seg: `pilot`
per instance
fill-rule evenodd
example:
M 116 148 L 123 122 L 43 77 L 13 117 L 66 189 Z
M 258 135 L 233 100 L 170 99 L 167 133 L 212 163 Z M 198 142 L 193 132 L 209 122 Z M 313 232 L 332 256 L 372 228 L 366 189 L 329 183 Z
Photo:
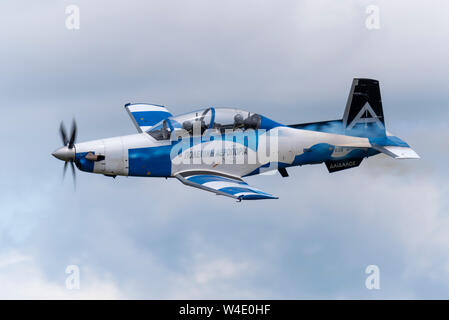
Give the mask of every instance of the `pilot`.
M 169 137 L 169 130 L 167 128 L 167 123 L 165 119 L 163 122 L 163 127 L 161 129 L 162 138 L 165 140 L 167 140 Z
M 244 126 L 244 121 L 243 116 L 239 113 L 234 116 L 234 123 L 233 128 L 234 130 L 239 128 L 243 128 Z
M 187 131 L 188 132 L 190 133 L 188 134 L 192 134 L 193 126 L 192 122 L 187 120 L 188 121 L 184 121 L 182 125 L 183 129 Z
M 260 124 L 260 120 L 261 120 L 259 115 L 254 113 L 253 115 L 250 115 L 250 113 L 248 113 L 248 117 L 244 120 L 244 125 L 245 129 L 258 129 Z

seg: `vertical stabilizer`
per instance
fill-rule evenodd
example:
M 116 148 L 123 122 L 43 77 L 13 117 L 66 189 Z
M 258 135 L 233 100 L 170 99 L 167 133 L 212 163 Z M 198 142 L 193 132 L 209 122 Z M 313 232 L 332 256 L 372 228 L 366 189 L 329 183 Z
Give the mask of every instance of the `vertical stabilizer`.
M 370 137 L 385 136 L 385 130 L 384 117 L 378 80 L 370 79 L 355 78 L 353 80 L 346 107 L 343 118 L 343 126 L 347 132 L 349 130 L 354 130 L 358 136 Z

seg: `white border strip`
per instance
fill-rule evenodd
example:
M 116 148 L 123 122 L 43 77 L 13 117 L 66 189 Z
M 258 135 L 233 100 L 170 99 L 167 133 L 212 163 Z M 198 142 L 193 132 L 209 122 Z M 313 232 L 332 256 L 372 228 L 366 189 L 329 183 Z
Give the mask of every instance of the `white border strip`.
M 165 107 L 153 105 L 137 104 L 139 105 L 130 105 L 126 107 L 129 108 L 130 112 L 146 112 L 155 111 L 170 112 Z

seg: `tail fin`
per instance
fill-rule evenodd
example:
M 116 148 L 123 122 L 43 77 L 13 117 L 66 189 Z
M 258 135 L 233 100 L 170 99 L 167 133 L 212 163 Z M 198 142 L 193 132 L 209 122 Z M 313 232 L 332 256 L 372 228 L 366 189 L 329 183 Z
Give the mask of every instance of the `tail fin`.
M 383 110 L 379 86 L 379 81 L 371 79 L 354 78 L 352 84 L 343 118 L 343 126 L 346 131 L 351 130 L 355 130 L 357 136 L 366 137 L 378 137 L 386 135 Z
M 372 79 L 355 78 L 353 80 L 346 107 L 342 121 L 344 130 L 349 134 L 360 137 L 368 137 L 373 149 L 374 149 L 396 159 L 414 159 L 419 158 L 418 154 L 405 142 L 399 138 L 388 133 L 385 128 L 384 116 L 379 86 L 379 81 Z

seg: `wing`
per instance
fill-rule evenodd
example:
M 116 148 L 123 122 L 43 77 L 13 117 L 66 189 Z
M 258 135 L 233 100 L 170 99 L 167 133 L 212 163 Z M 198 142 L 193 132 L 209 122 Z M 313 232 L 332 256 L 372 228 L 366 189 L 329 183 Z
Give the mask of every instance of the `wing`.
M 173 115 L 163 106 L 148 104 L 126 104 L 125 107 L 133 122 L 139 132 L 143 132 L 147 130 L 162 120 Z
M 176 178 L 186 185 L 194 187 L 220 195 L 227 196 L 239 200 L 248 200 L 271 199 L 279 199 L 276 197 L 250 186 L 241 179 L 237 177 L 234 177 L 216 172 L 212 171 L 189 171 L 175 174 Z

